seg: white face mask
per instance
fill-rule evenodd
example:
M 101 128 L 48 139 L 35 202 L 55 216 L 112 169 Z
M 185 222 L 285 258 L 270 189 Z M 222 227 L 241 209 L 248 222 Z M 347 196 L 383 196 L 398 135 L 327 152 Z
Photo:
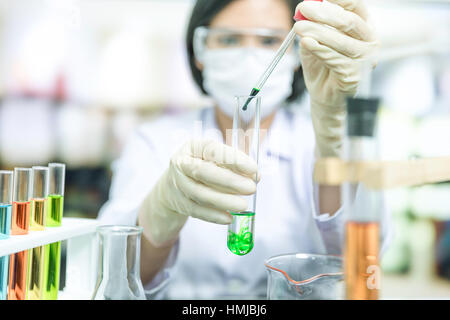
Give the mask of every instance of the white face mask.
M 202 61 L 203 65 L 203 84 L 205 89 L 212 98 L 214 98 L 220 109 L 232 119 L 236 105 L 235 96 L 245 96 L 249 95 L 252 89 L 274 57 L 275 52 L 272 50 L 257 48 L 235 48 L 231 49 L 221 49 L 205 50 Z M 261 98 L 261 119 L 265 118 L 273 112 L 276 108 L 280 107 L 291 94 L 294 71 L 298 66 L 298 59 L 294 55 L 288 53 L 281 60 L 265 84 L 259 95 Z

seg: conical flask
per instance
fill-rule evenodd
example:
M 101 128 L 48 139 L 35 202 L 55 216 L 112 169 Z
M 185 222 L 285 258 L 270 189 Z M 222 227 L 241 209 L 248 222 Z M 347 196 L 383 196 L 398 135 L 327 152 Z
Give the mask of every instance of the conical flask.
M 99 260 L 97 284 L 92 299 L 97 300 L 144 300 L 146 299 L 142 283 L 140 277 L 140 243 L 142 228 L 130 226 L 101 226 L 97 228 L 99 244 Z

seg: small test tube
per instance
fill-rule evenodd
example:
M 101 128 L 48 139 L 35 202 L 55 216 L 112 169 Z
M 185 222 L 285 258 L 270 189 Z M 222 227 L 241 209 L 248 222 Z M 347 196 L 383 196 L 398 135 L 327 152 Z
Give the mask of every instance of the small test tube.
M 32 188 L 31 207 L 30 230 L 35 231 L 40 231 L 45 229 L 46 215 L 46 211 L 48 191 L 48 186 L 49 168 L 40 166 L 36 166 L 32 168 Z
M 12 210 L 11 233 L 13 235 L 20 235 L 27 234 L 29 229 L 30 209 L 31 183 L 31 168 L 14 168 L 14 182 L 13 205 Z
M 47 204 L 47 214 L 46 227 L 56 227 L 61 226 L 63 211 L 64 197 L 65 175 L 65 164 L 57 163 L 51 163 L 48 165 L 49 171 L 49 192 Z M 47 300 L 56 300 L 57 298 L 59 287 L 60 266 L 61 246 L 61 242 L 56 242 L 44 246 L 44 273 L 42 299 Z
M 12 196 L 13 186 L 13 171 L 0 170 L 0 240 L 9 238 L 10 233 L 11 221 Z M 9 256 L 2 256 L 0 259 L 0 300 L 6 300 L 7 296 L 8 285 L 9 263 Z
M 29 229 L 30 207 L 31 185 L 31 168 L 14 168 L 14 185 L 11 230 L 11 235 L 22 235 L 27 234 Z M 10 260 L 8 292 L 8 300 L 25 300 L 27 288 L 26 284 L 27 280 L 28 250 L 26 250 L 10 255 Z
M 63 213 L 64 193 L 65 179 L 65 164 L 57 163 L 51 163 L 48 165 L 49 171 L 49 183 L 48 204 L 47 219 L 46 226 L 50 227 L 54 227 L 61 226 L 62 217 Z
M 48 167 L 34 166 L 32 169 L 32 188 L 31 207 L 30 230 L 33 231 L 41 231 L 45 229 L 48 189 L 48 183 L 49 171 Z M 44 268 L 44 246 L 40 246 L 28 250 L 27 294 L 26 300 L 40 300 L 42 296 Z

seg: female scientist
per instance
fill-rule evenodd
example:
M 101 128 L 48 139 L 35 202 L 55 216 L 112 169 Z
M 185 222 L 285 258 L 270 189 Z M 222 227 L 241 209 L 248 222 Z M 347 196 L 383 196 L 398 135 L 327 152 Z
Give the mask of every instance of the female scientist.
M 192 12 L 186 38 L 189 63 L 195 82 L 215 102 L 213 107 L 177 116 L 167 116 L 139 128 L 127 144 L 122 156 L 113 166 L 114 175 L 109 200 L 100 212 L 100 221 L 110 224 L 138 224 L 143 227 L 141 258 L 141 275 L 145 288 L 154 288 L 169 275 L 170 279 L 164 298 L 264 297 L 266 293 L 265 259 L 277 254 L 298 252 L 307 253 L 341 254 L 343 228 L 339 187 L 316 186 L 312 179 L 315 158 L 339 155 L 342 139 L 341 133 L 345 118 L 345 97 L 356 93 L 360 76 L 359 59 L 370 55 L 378 46 L 378 40 L 367 22 L 368 12 L 362 0 L 329 0 L 325 2 L 289 0 L 198 0 Z M 259 184 L 254 183 L 258 165 L 243 153 L 224 144 L 225 131 L 231 128 L 236 95 L 247 95 L 293 25 L 293 15 L 298 9 L 310 21 L 295 22 L 295 31 L 300 37 L 300 49 L 292 48 L 283 58 L 261 92 L 261 129 L 268 132 L 260 146 L 260 167 L 271 167 L 277 170 L 261 170 Z M 245 256 L 234 255 L 227 249 L 226 235 L 231 216 L 227 211 L 244 211 L 248 206 L 242 195 L 254 194 L 258 185 L 255 244 L 253 250 Z M 310 106 L 310 116 L 295 111 L 294 102 Z M 223 158 L 236 160 L 226 164 L 220 162 Z M 386 239 L 386 227 L 381 234 Z

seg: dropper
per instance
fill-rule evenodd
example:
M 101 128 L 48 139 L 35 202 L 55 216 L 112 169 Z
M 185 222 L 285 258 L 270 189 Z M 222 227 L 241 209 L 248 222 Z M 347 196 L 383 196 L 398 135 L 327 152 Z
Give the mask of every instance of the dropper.
M 273 59 L 262 75 L 259 79 L 257 83 L 253 88 L 248 98 L 243 107 L 244 112 L 246 110 L 248 105 L 255 96 L 259 93 L 269 77 L 282 58 L 293 41 L 295 39 L 296 33 L 293 27 L 290 31 L 286 37 L 278 50 L 275 55 Z M 307 18 L 303 16 L 299 9 L 293 18 L 295 21 L 308 20 Z M 321 2 L 324 0 L 303 0 L 306 1 L 317 1 Z

